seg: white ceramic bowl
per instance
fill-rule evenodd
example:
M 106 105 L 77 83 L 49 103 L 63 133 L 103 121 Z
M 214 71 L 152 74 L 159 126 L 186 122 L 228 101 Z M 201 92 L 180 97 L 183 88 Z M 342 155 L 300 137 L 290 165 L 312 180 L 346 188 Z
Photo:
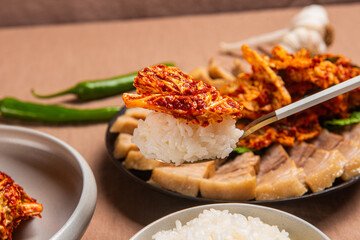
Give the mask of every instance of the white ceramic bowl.
M 32 240 L 52 239 L 55 240 L 71 240 L 80 239 L 87 227 L 92 217 L 95 208 L 97 196 L 97 189 L 94 176 L 88 164 L 80 154 L 66 143 L 50 135 L 37 131 L 21 127 L 17 127 L 4 125 L 0 125 L 0 171 L 4 172 L 14 179 L 15 183 L 23 187 L 25 192 L 43 205 L 43 209 L 42 218 L 34 218 L 23 221 L 13 234 L 13 239 Z
M 295 216 L 285 212 L 271 208 L 257 205 L 241 203 L 226 203 L 222 204 L 211 204 L 194 207 L 179 211 L 166 216 L 150 224 L 141 230 L 129 240 L 146 240 L 151 239 L 152 236 L 159 231 L 164 230 L 169 230 L 175 228 L 175 221 L 180 220 L 183 225 L 187 222 L 197 217 L 203 210 L 212 208 L 218 210 L 229 210 L 230 213 L 238 213 L 247 216 L 259 217 L 264 223 L 271 225 L 276 225 L 281 230 L 283 229 L 288 232 L 291 240 L 302 240 L 306 239 L 317 240 L 330 240 L 327 236 L 314 226 L 303 220 Z

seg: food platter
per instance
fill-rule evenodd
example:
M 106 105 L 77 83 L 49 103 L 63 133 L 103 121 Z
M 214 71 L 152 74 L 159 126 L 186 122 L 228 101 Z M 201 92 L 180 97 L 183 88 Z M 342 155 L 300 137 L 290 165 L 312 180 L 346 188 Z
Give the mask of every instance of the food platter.
M 118 134 L 110 132 L 111 127 L 117 118 L 125 113 L 126 109 L 125 107 L 119 111 L 109 123 L 107 129 L 105 138 L 107 150 L 110 157 L 112 161 L 118 168 L 123 173 L 141 184 L 143 184 L 149 188 L 167 195 L 170 195 L 175 197 L 182 198 L 204 203 L 234 202 L 234 201 L 219 200 L 209 199 L 201 197 L 194 197 L 188 196 L 175 192 L 161 188 L 147 182 L 150 178 L 151 174 L 151 171 L 146 171 L 132 170 L 126 169 L 122 163 L 123 159 L 118 159 L 113 156 L 114 144 Z M 346 182 L 338 179 L 334 182 L 333 186 L 322 191 L 316 193 L 308 192 L 301 196 L 291 198 L 275 200 L 265 200 L 257 201 L 253 200 L 245 201 L 240 201 L 238 202 L 251 203 L 255 203 L 262 204 L 280 202 L 292 201 L 317 197 L 322 196 L 336 192 L 345 188 L 349 187 L 355 183 L 360 181 L 360 176 L 358 176 Z
M 34 239 L 39 240 L 45 239 L 62 240 L 71 240 L 80 239 L 87 227 L 91 219 L 95 209 L 97 194 L 97 189 L 94 176 L 90 168 L 85 160 L 79 153 L 66 143 L 54 137 L 44 133 L 26 128 L 3 125 L 0 125 L 0 170 L 8 175 L 14 180 L 16 184 L 20 185 L 28 195 L 34 198 L 43 205 L 43 211 L 40 218 L 37 217 L 21 222 L 18 228 L 13 231 L 13 240 L 21 239 L 28 240 Z
M 143 228 L 129 240 L 140 240 L 151 239 L 152 236 L 159 231 L 163 230 L 167 230 L 175 228 L 175 221 L 180 220 L 183 225 L 192 219 L 196 218 L 199 214 L 205 210 L 213 209 L 218 210 L 227 210 L 231 213 L 241 214 L 247 216 L 257 217 L 268 224 L 277 226 L 279 229 L 287 231 L 289 233 L 289 237 L 293 240 L 307 239 L 318 240 L 330 240 L 327 236 L 318 229 L 309 223 L 291 214 L 276 209 L 252 204 L 236 203 L 225 203 L 221 204 L 213 204 L 203 205 L 185 209 L 165 216 Z

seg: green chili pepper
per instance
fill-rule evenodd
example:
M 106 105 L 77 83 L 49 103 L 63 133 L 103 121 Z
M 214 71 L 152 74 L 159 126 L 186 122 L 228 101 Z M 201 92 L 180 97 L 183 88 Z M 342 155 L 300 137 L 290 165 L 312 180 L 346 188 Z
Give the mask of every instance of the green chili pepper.
M 79 109 L 71 108 L 55 105 L 47 105 L 20 101 L 14 98 L 6 97 L 0 101 L 0 112 L 3 117 L 8 118 L 30 121 L 33 121 L 49 123 L 69 123 L 90 122 L 94 122 L 107 121 L 111 120 L 114 116 L 120 109 L 120 107 L 111 107 L 92 109 Z
M 33 95 L 39 98 L 50 98 L 67 94 L 74 94 L 81 100 L 92 100 L 111 96 L 131 90 L 136 88 L 133 85 L 134 78 L 137 76 L 138 72 L 128 74 L 119 76 L 111 78 L 99 80 L 85 81 L 81 82 L 74 86 L 68 89 L 52 94 L 47 95 L 43 95 L 37 94 L 33 89 L 32 92 Z M 164 65 L 170 66 L 174 66 L 174 63 L 161 63 Z

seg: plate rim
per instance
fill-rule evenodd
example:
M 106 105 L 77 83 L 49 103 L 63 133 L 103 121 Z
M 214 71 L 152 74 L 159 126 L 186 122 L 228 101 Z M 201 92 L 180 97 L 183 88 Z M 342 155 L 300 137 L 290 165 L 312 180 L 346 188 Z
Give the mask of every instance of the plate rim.
M 74 210 L 71 215 L 64 224 L 51 238 L 51 240 L 71 240 L 80 239 L 85 232 L 91 220 L 96 207 L 97 197 L 97 187 L 94 175 L 89 165 L 80 153 L 67 143 L 51 135 L 40 131 L 24 127 L 16 126 L 11 126 L 4 124 L 0 124 L 0 131 L 10 131 L 16 133 L 26 134 L 30 136 L 36 136 L 52 142 L 58 145 L 67 151 L 76 161 L 81 171 L 83 183 L 79 200 Z

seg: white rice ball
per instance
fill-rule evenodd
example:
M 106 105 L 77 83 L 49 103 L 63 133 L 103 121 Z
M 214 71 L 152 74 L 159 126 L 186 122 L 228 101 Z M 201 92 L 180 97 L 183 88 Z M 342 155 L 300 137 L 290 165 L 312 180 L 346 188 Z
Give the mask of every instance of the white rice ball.
M 208 159 L 224 158 L 228 156 L 236 145 L 243 132 L 235 127 L 236 120 L 229 116 L 225 116 L 222 122 L 210 124 L 206 127 L 191 123 L 183 119 L 178 119 L 168 114 L 153 111 L 147 115 L 145 121 L 139 119 L 138 126 L 134 131 L 132 140 L 139 148 L 141 152 L 146 158 L 153 159 L 159 159 L 168 163 L 172 162 L 178 165 L 184 162 L 194 162 L 199 160 Z
M 176 221 L 176 226 L 174 229 L 161 231 L 152 236 L 152 239 L 159 240 L 235 240 L 290 240 L 288 233 L 284 230 L 280 231 L 277 226 L 272 226 L 262 222 L 259 218 L 250 217 L 246 218 L 243 214 L 229 213 L 228 209 L 223 211 L 212 209 L 208 210 L 205 210 L 196 218 L 188 222 L 183 226 L 179 220 Z

